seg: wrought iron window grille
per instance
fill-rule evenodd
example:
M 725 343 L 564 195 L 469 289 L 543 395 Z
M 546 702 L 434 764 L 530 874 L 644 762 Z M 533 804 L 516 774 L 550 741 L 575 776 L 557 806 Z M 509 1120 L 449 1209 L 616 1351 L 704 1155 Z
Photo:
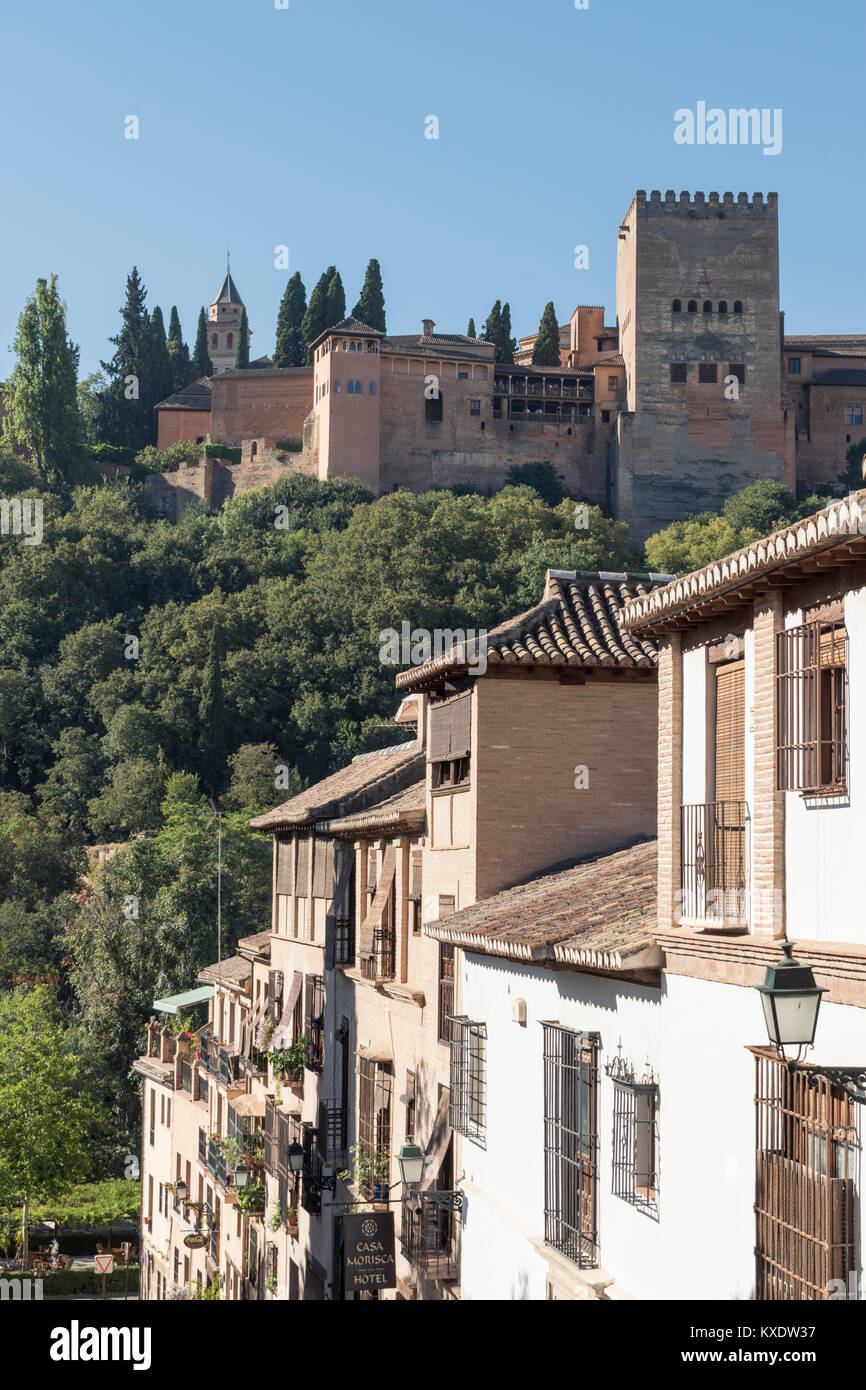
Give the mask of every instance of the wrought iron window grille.
M 450 1076 L 449 1121 L 451 1128 L 482 1147 L 486 1147 L 486 1024 L 472 1021 L 466 1016 L 449 1016 L 446 1022 L 450 1029 Z
M 650 1063 L 646 1063 L 642 1074 L 622 1056 L 622 1046 L 620 1042 L 616 1054 L 605 1066 L 606 1075 L 614 1082 L 612 1169 L 613 1194 L 648 1214 L 657 1215 L 658 1189 L 657 1150 L 658 1085 Z

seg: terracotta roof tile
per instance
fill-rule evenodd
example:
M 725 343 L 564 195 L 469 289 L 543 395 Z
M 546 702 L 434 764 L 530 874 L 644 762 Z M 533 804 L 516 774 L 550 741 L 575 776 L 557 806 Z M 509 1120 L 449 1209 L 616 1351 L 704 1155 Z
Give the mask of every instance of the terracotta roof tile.
M 367 809 L 416 780 L 424 765 L 425 757 L 416 740 L 357 757 L 347 766 L 300 793 L 282 805 L 250 821 L 252 828 L 264 831 L 295 828 Z
M 654 575 L 638 576 L 602 572 L 590 574 L 551 570 L 547 573 L 544 597 L 535 607 L 487 632 L 486 651 L 488 670 L 509 666 L 541 666 L 571 668 L 651 669 L 657 665 L 657 644 L 641 639 L 621 629 L 619 618 L 626 604 L 668 582 L 672 576 Z M 447 654 L 397 674 L 396 683 L 400 689 L 412 688 L 477 662 L 477 643 L 456 644 Z
M 447 917 L 424 925 L 424 934 L 474 952 L 533 962 L 557 961 L 585 968 L 611 971 L 659 968 L 662 958 L 653 936 L 656 925 L 657 841 L 651 841 L 585 860 L 513 887 Z
M 192 383 L 179 392 L 175 393 L 156 405 L 155 410 L 166 410 L 170 409 L 183 410 L 211 411 L 211 391 L 207 378 Z
M 361 811 L 321 824 L 318 829 L 327 834 L 355 833 L 372 830 L 384 832 L 392 828 L 403 827 L 423 829 L 426 811 L 426 776 L 421 776 L 408 787 Z

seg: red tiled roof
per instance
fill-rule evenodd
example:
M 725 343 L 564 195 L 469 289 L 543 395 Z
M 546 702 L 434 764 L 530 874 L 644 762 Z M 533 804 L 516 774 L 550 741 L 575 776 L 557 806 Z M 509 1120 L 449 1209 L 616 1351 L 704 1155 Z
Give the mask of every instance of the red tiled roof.
M 252 828 L 264 831 L 294 828 L 336 818 L 377 805 L 383 798 L 393 794 L 415 780 L 424 766 L 425 755 L 416 740 L 357 757 L 347 766 L 297 795 L 282 805 L 250 821 Z
M 656 925 L 657 841 L 650 841 L 586 860 L 513 887 L 447 917 L 424 925 L 424 934 L 469 951 L 537 963 L 554 961 L 580 968 L 611 971 L 659 969 L 662 957 L 653 936 Z
M 423 829 L 426 811 L 426 779 L 423 775 L 405 789 L 361 811 L 322 824 L 318 828 L 326 834 L 356 833 L 373 830 L 384 832 L 400 827 L 416 830 Z

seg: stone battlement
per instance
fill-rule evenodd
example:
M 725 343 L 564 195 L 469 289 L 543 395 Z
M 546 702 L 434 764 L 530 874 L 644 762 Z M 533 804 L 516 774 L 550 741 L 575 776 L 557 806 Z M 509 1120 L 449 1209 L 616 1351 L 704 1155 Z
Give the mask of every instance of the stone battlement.
M 777 213 L 778 203 L 778 194 L 774 192 L 765 194 L 758 192 L 753 193 L 751 200 L 746 192 L 740 192 L 736 195 L 732 192 L 711 192 L 706 194 L 700 190 L 691 195 L 687 190 L 677 194 L 672 190 L 668 190 L 663 194 L 658 190 L 652 190 L 648 197 L 645 190 L 637 190 L 634 202 L 639 209 L 679 212 L 684 210 L 697 213 L 704 211 L 721 209 L 748 213 Z

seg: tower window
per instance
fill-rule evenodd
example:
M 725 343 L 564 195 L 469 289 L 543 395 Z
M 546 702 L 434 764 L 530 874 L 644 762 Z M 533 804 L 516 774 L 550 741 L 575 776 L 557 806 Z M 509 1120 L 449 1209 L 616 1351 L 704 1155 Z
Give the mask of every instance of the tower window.
M 610 410 L 603 409 L 601 413 L 602 423 L 610 423 Z
M 432 398 L 425 398 L 425 420 L 428 422 L 441 422 L 443 419 L 443 394 L 440 387 L 436 396 Z
M 733 310 L 734 314 L 741 314 L 743 311 L 743 306 L 742 301 L 736 300 L 738 301 L 734 301 Z
M 788 374 L 801 374 L 801 359 L 792 357 L 788 359 Z
M 211 340 L 211 346 L 214 350 L 218 348 L 218 334 L 214 333 Z
M 335 393 L 341 393 L 341 383 L 340 379 L 334 379 L 333 384 L 333 389 Z
M 697 300 L 690 300 L 688 303 L 688 312 L 693 313 L 697 312 Z
M 719 314 L 727 314 L 728 310 L 728 306 L 726 301 L 720 301 L 718 310 Z
M 470 416 L 480 416 L 481 412 L 481 399 L 470 399 L 469 406 L 469 410 Z
M 227 336 L 227 349 L 233 349 L 233 333 L 228 333 Z
M 712 313 L 712 302 L 706 299 L 703 303 L 703 311 L 706 315 L 706 313 Z
M 736 363 L 728 363 L 728 375 L 735 377 L 740 384 L 745 384 L 746 376 L 746 369 L 744 364 Z
M 685 384 L 687 381 L 687 363 L 670 363 L 670 382 L 676 384 Z
M 844 407 L 844 423 L 847 425 L 862 425 L 863 421 L 863 410 L 862 406 L 847 404 Z
M 699 363 L 698 370 L 698 379 L 700 384 L 716 384 L 718 379 L 718 368 L 716 363 Z
M 681 301 L 680 299 L 674 299 L 672 305 L 672 313 L 680 313 L 682 308 Z

